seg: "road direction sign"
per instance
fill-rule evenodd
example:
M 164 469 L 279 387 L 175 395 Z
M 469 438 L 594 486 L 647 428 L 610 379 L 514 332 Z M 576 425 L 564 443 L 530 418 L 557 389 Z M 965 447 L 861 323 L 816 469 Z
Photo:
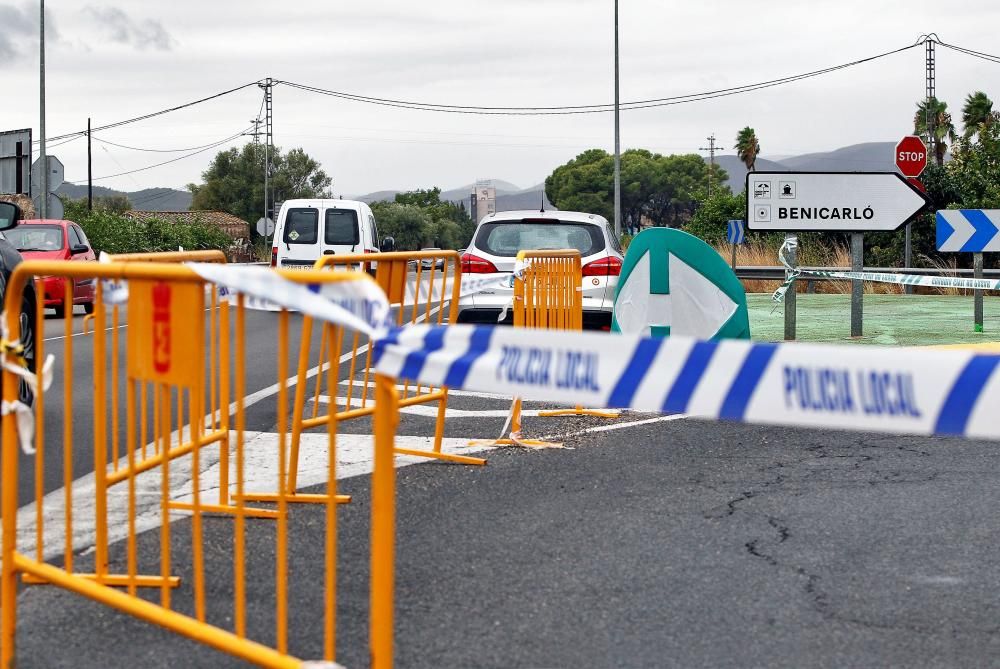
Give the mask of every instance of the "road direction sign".
M 976 253 L 1000 251 L 1000 210 L 974 210 L 939 210 L 936 215 L 936 233 L 937 249 L 942 252 L 972 252 Z
M 47 161 L 49 166 L 48 179 L 48 189 L 50 193 L 53 192 L 64 183 L 64 166 L 60 159 L 51 155 L 47 155 Z M 37 196 L 40 188 L 42 179 L 41 174 L 41 158 L 37 158 L 32 165 L 32 177 L 31 192 L 33 199 Z
M 613 331 L 660 336 L 681 335 L 707 339 L 736 338 L 749 339 L 750 333 L 745 294 L 742 284 L 719 254 L 702 240 L 682 231 L 666 228 L 652 228 L 640 232 L 631 242 L 625 257 L 616 292 L 612 326 Z
M 273 234 L 275 227 L 273 219 L 261 217 L 256 224 L 256 230 L 259 235 L 267 237 Z
M 906 177 L 914 178 L 920 175 L 927 166 L 927 149 L 922 139 L 914 135 L 904 137 L 896 146 L 894 156 L 895 163 L 901 174 Z
M 929 200 L 897 173 L 826 172 L 749 172 L 746 179 L 747 219 L 750 230 L 813 231 L 848 231 L 852 232 L 893 231 L 907 223 L 929 206 Z
M 744 220 L 733 219 L 728 221 L 727 232 L 727 239 L 732 244 L 741 244 L 745 241 Z

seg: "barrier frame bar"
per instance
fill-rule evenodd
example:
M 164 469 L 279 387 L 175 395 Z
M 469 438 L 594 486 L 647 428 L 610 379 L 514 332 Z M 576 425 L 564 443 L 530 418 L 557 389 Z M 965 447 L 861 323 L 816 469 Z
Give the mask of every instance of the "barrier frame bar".
M 341 254 L 320 257 L 313 266 L 313 270 L 330 270 L 342 265 L 353 272 L 356 266 L 365 271 L 375 264 L 375 280 L 385 292 L 391 304 L 398 304 L 397 325 L 426 321 L 435 316 L 438 324 L 443 324 L 445 315 L 443 305 L 448 304 L 448 323 L 456 322 L 461 291 L 461 271 L 460 256 L 453 250 Z M 376 404 L 368 404 L 368 382 L 372 377 L 370 343 L 359 349 L 359 335 L 354 333 L 352 347 L 355 354 L 350 361 L 349 388 L 353 389 L 358 360 L 364 360 L 363 406 L 338 411 L 337 395 L 338 385 L 328 383 L 329 409 L 325 415 L 319 415 L 317 407 L 324 371 L 333 368 L 339 378 L 339 344 L 335 351 L 324 332 L 332 326 L 323 322 L 315 390 L 313 416 L 305 417 L 310 348 L 314 319 L 303 315 L 292 419 L 287 477 L 283 498 L 287 503 L 326 504 L 327 493 L 298 493 L 297 478 L 302 431 L 326 425 L 333 418 L 340 421 L 373 415 Z M 409 383 L 403 385 L 403 396 L 397 399 L 401 407 L 438 402 L 438 406 L 432 450 L 396 448 L 395 454 L 430 458 L 454 463 L 483 466 L 487 459 L 442 452 L 448 393 L 445 386 L 419 395 L 422 386 L 417 387 L 417 394 L 408 397 Z M 404 304 L 407 294 L 408 262 L 416 262 L 416 296 L 413 305 Z M 423 260 L 432 260 L 426 304 L 421 302 L 420 293 Z M 276 502 L 280 492 L 253 492 L 243 494 L 244 500 L 254 502 Z M 444 261 L 441 277 L 440 305 L 431 310 L 438 260 Z M 448 266 L 454 267 L 449 299 L 443 293 L 448 287 Z M 337 503 L 350 503 L 350 495 L 337 495 Z M 408 319 L 404 313 L 404 308 L 412 308 Z M 324 360 L 324 351 L 329 355 L 330 360 Z

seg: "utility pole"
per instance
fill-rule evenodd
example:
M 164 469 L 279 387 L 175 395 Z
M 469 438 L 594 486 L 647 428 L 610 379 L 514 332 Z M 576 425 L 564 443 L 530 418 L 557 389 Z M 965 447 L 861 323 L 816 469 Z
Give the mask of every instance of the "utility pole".
M 271 219 L 271 210 L 272 202 L 270 196 L 270 178 L 272 170 L 271 157 L 273 153 L 273 122 L 272 95 L 273 81 L 269 76 L 263 84 L 258 85 L 264 90 L 265 104 L 265 126 L 264 165 L 264 219 Z M 268 239 L 268 235 L 265 235 L 265 243 Z
M 87 127 L 87 163 L 88 185 L 88 211 L 92 211 L 93 207 L 92 174 L 92 155 L 91 132 L 91 118 L 88 116 Z
M 49 172 L 46 149 L 46 120 L 45 97 L 45 41 L 44 32 L 45 10 L 44 0 L 40 0 L 40 127 L 40 163 L 41 180 L 39 189 L 40 197 L 39 217 L 43 219 L 47 218 L 48 212 L 47 202 L 48 196 Z
M 614 7 L 614 135 L 614 228 L 616 236 L 620 239 L 622 234 L 621 213 L 621 177 L 620 154 L 619 83 L 619 41 L 618 18 L 618 0 L 614 0 Z
M 700 151 L 709 151 L 710 161 L 708 173 L 708 197 L 711 197 L 712 193 L 713 177 L 715 162 L 715 152 L 718 151 L 724 150 L 724 147 L 718 146 L 715 145 L 716 139 L 714 133 L 707 138 L 709 142 L 709 146 L 699 148 Z
M 936 35 L 930 34 L 925 41 L 926 59 L 926 88 L 925 121 L 928 138 L 928 148 L 929 154 L 937 159 L 935 128 L 936 118 L 932 105 L 932 101 L 936 101 L 936 92 L 935 53 Z M 943 157 L 937 161 L 939 165 L 943 164 Z

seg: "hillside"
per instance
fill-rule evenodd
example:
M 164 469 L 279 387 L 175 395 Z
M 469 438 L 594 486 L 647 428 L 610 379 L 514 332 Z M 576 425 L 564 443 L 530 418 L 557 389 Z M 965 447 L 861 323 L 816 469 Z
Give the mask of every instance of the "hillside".
M 144 211 L 188 211 L 192 200 L 192 196 L 189 192 L 166 188 L 152 188 L 131 192 L 123 192 L 99 186 L 94 186 L 93 191 L 94 198 L 125 195 L 132 204 L 133 209 Z M 56 193 L 63 198 L 78 199 L 87 197 L 87 185 L 77 185 L 65 183 L 57 189 Z

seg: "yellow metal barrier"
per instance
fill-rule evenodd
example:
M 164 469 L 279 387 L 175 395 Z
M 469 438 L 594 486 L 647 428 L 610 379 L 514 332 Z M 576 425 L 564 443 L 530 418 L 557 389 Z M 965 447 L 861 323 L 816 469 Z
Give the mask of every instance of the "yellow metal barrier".
M 46 436 L 46 390 L 40 384 L 33 397 L 35 422 L 32 503 L 19 508 L 19 475 L 23 466 L 17 415 L 5 410 L 2 425 L 0 513 L 2 520 L 0 588 L 0 668 L 11 669 L 15 664 L 18 574 L 25 582 L 52 584 L 259 665 L 269 667 L 299 667 L 302 662 L 290 654 L 288 638 L 288 548 L 291 540 L 288 520 L 287 451 L 289 424 L 289 312 L 277 313 L 277 448 L 275 453 L 278 489 L 273 510 L 253 509 L 245 505 L 246 446 L 244 438 L 246 418 L 247 313 L 242 296 L 235 297 L 233 330 L 226 325 L 218 357 L 210 360 L 206 340 L 215 311 L 206 307 L 207 284 L 189 267 L 151 262 L 87 263 L 27 261 L 17 266 L 7 286 L 4 355 L 9 365 L 25 360 L 19 313 L 25 287 L 35 276 L 96 280 L 95 336 L 74 344 L 72 311 L 67 309 L 60 358 L 62 393 L 61 443 Z M 393 380 L 375 375 L 374 435 L 375 461 L 372 482 L 370 648 L 374 668 L 392 665 L 394 494 L 393 448 L 399 401 Z M 246 518 L 264 516 L 275 519 L 273 645 L 247 637 L 247 580 L 261 581 L 247 563 Z M 328 438 L 324 533 L 323 660 L 334 661 L 336 643 L 336 414 L 326 422 Z M 222 566 L 205 556 L 203 515 L 221 510 L 233 518 L 233 554 Z M 212 568 L 233 574 L 231 629 L 207 620 L 206 582 L 220 583 Z M 155 546 L 159 563 L 155 576 L 141 573 L 138 549 L 140 492 L 155 492 L 159 503 L 148 509 L 160 530 L 144 534 L 143 541 Z M 91 341 L 93 348 L 93 413 L 74 415 L 74 372 L 85 375 L 87 364 L 74 365 L 74 347 L 84 348 Z M 93 429 L 93 486 L 74 488 L 74 434 L 90 421 Z M 210 463 L 202 461 L 205 445 L 220 443 L 219 487 L 233 492 L 231 505 L 205 504 L 202 488 Z M 220 416 L 206 412 L 206 394 L 213 365 L 227 370 L 215 378 L 233 378 L 234 407 L 222 402 Z M 180 508 L 190 516 L 191 556 L 171 554 L 171 514 Z M 62 492 L 45 495 L 46 449 L 62 447 Z M 358 272 L 280 272 L 289 280 L 311 284 L 359 280 Z M 173 569 L 190 559 L 191 602 L 179 602 Z M 45 360 L 43 298 L 39 292 L 34 332 L 35 360 Z M 19 377 L 4 367 L 2 396 L 7 407 L 18 398 Z M 189 503 L 176 504 L 171 482 L 183 481 L 190 477 Z M 334 351 L 345 334 L 341 328 L 324 329 L 325 346 Z M 127 283 L 128 303 L 108 305 L 105 293 L 120 288 Z M 108 332 L 107 311 L 125 307 L 127 320 Z M 159 603 L 138 597 L 138 587 L 158 587 Z M 110 497 L 107 489 L 115 483 L 126 483 L 127 495 Z M 123 366 L 124 412 L 117 398 L 119 366 Z M 83 574 L 74 562 L 93 559 L 93 571 Z M 66 281 L 65 304 L 72 304 L 72 281 Z M 111 573 L 111 563 L 125 564 L 124 573 Z M 93 558 L 81 556 L 77 551 L 93 546 Z M 335 367 L 328 366 L 329 384 L 336 381 Z M 232 450 L 233 464 L 221 464 Z M 229 431 L 230 407 L 236 424 Z M 225 425 L 225 438 L 214 436 Z M 178 613 L 178 605 L 194 614 Z
M 334 348 L 327 345 L 329 324 L 322 324 L 317 367 L 310 370 L 310 353 L 312 345 L 313 319 L 304 315 L 298 361 L 297 379 L 293 410 L 288 485 L 288 501 L 306 503 L 326 503 L 325 494 L 296 493 L 301 437 L 303 431 L 326 425 L 332 415 L 339 421 L 370 416 L 377 405 L 372 392 L 374 373 L 371 369 L 370 342 L 361 334 L 353 333 L 348 341 L 338 340 Z M 456 251 L 423 251 L 323 256 L 313 267 L 320 270 L 341 269 L 369 271 L 374 267 L 376 281 L 385 292 L 395 312 L 397 325 L 422 322 L 439 324 L 455 323 L 461 286 L 460 259 Z M 408 383 L 400 386 L 400 407 L 422 404 L 438 404 L 434 440 L 431 450 L 396 448 L 395 453 L 436 459 L 469 465 L 485 465 L 485 459 L 442 452 L 448 390 L 442 387 L 414 386 Z M 246 500 L 261 502 L 274 501 L 276 492 L 260 492 L 247 494 Z M 308 387 L 311 373 L 316 376 L 311 394 Z M 319 410 L 322 403 L 328 407 L 324 413 Z M 307 402 L 312 405 L 308 416 L 306 408 Z M 326 378 L 336 378 L 336 382 L 325 382 Z M 345 496 L 337 501 L 350 501 Z M 336 377 L 327 374 L 331 369 Z
M 559 330 L 582 330 L 583 326 L 581 256 L 578 250 L 567 249 L 563 250 L 538 250 L 520 251 L 517 256 L 517 266 L 523 268 L 515 278 L 512 309 L 514 326 Z M 497 439 L 497 444 L 543 447 L 560 446 L 553 443 L 521 438 L 521 419 L 522 403 L 520 398 L 514 398 L 510 416 L 511 438 Z M 586 409 L 579 405 L 574 408 L 539 412 L 538 416 L 588 415 L 606 418 L 615 418 L 619 416 L 619 411 Z

